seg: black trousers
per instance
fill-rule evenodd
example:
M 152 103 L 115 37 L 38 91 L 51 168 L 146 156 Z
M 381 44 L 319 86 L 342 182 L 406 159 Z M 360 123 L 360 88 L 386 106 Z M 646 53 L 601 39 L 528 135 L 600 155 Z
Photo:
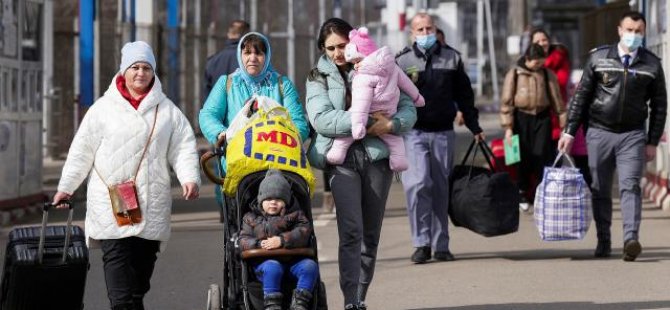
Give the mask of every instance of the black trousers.
M 331 174 L 328 170 L 323 170 L 324 189 L 324 192 L 331 192 L 330 180 Z
M 129 238 L 101 240 L 103 254 L 104 272 L 108 295 L 112 309 L 126 309 L 143 310 L 143 298 L 150 288 L 150 281 L 159 249 L 160 241 L 150 240 L 137 237 L 127 237 Z
M 548 109 L 535 115 L 527 114 L 518 110 L 514 112 L 514 127 L 513 132 L 519 135 L 520 144 L 521 160 L 518 171 L 518 183 L 520 191 L 523 192 L 527 199 L 532 203 L 535 194 L 535 186 L 537 186 L 543 175 L 544 166 L 551 165 L 555 156 L 555 149 L 552 144 L 551 135 L 551 125 L 550 112 Z

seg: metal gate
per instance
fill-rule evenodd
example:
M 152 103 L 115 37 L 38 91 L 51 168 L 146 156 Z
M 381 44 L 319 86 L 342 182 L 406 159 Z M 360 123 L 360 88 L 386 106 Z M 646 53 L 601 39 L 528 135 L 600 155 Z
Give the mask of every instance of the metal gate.
M 0 0 L 0 73 L 0 209 L 8 209 L 33 203 L 43 199 L 42 188 L 42 74 L 43 28 L 44 0 Z

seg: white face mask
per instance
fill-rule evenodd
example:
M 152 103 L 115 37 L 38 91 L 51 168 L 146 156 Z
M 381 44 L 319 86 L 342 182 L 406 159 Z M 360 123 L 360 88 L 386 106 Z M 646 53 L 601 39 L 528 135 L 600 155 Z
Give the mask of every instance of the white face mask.
M 633 51 L 639 48 L 642 44 L 644 37 L 640 34 L 635 33 L 631 32 L 625 32 L 622 36 L 620 41 L 622 45 L 627 47 L 629 50 Z

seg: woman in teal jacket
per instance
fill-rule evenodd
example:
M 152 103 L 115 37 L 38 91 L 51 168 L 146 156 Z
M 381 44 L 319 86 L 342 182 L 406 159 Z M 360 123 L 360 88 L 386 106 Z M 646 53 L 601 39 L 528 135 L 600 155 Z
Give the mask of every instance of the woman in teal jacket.
M 416 121 L 416 111 L 412 101 L 408 96 L 401 94 L 397 113 L 389 120 L 382 115 L 375 115 L 369 120 L 366 137 L 355 142 L 349 149 L 344 163 L 340 165 L 328 165 L 325 160 L 325 156 L 332 144 L 334 138 L 351 136 L 351 114 L 347 111 L 351 103 L 351 77 L 353 66 L 344 60 L 344 47 L 349 42 L 348 35 L 353 28 L 345 21 L 337 18 L 331 18 L 322 25 L 317 43 L 319 49 L 325 52 L 319 59 L 316 67 L 311 71 L 306 84 L 306 104 L 308 117 L 317 134 L 308 151 L 308 157 L 312 166 L 330 172 L 329 182 L 337 208 L 336 212 L 339 240 L 338 258 L 340 275 L 340 286 L 344 296 L 345 309 L 367 309 L 364 300 L 374 272 L 377 251 L 386 202 L 392 179 L 392 172 L 388 164 L 389 151 L 385 143 L 377 137 L 387 133 L 399 135 L 409 131 Z
M 199 125 L 205 137 L 211 144 L 215 144 L 217 140 L 225 136 L 225 131 L 248 99 L 255 95 L 266 96 L 274 99 L 286 108 L 303 141 L 309 137 L 309 127 L 305 118 L 298 93 L 292 82 L 286 77 L 281 75 L 271 67 L 271 47 L 267 38 L 258 32 L 250 32 L 241 38 L 237 48 L 237 55 L 239 67 L 236 71 L 229 75 L 224 75 L 220 77 L 212 89 L 199 115 Z M 218 203 L 222 205 L 221 189 L 217 186 L 216 193 Z M 225 160 L 222 158 L 221 163 L 225 170 Z M 282 87 L 278 86 L 281 78 Z M 228 86 L 228 79 L 232 80 Z
M 221 134 L 225 134 L 225 131 L 247 100 L 255 94 L 270 97 L 286 107 L 293 122 L 299 131 L 303 141 L 309 136 L 309 128 L 304 116 L 298 93 L 293 84 L 286 76 L 282 76 L 271 67 L 271 47 L 266 37 L 256 32 L 251 32 L 242 37 L 237 48 L 237 55 L 239 67 L 236 71 L 229 75 L 223 75 L 218 79 L 200 112 L 199 119 L 200 127 L 205 137 L 210 143 L 214 144 Z M 283 87 L 281 93 L 278 81 L 281 76 Z M 229 91 L 226 85 L 229 77 L 232 81 Z

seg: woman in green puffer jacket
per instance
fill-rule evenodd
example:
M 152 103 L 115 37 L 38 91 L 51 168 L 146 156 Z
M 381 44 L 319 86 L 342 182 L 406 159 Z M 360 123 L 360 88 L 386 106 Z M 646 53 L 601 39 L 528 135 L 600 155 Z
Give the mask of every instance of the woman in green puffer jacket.
M 378 136 L 385 134 L 401 135 L 411 129 L 416 120 L 416 111 L 412 101 L 406 94 L 401 94 L 397 113 L 390 119 L 380 115 L 373 115 L 368 122 L 366 137 L 355 142 L 349 149 L 344 163 L 340 165 L 331 165 L 326 163 L 325 156 L 332 144 L 334 138 L 351 136 L 351 114 L 347 111 L 351 104 L 351 85 L 353 66 L 344 60 L 345 45 L 349 42 L 348 35 L 353 28 L 346 21 L 336 18 L 331 18 L 322 25 L 317 42 L 319 49 L 324 52 L 310 73 L 306 85 L 306 105 L 308 118 L 317 133 L 308 150 L 308 157 L 312 166 L 327 171 L 330 175 L 329 181 L 337 209 L 336 213 L 339 238 L 339 260 L 340 284 L 344 297 L 345 309 L 366 309 L 365 297 L 373 276 L 383 216 L 393 174 L 389 167 L 389 151 L 386 145 Z

